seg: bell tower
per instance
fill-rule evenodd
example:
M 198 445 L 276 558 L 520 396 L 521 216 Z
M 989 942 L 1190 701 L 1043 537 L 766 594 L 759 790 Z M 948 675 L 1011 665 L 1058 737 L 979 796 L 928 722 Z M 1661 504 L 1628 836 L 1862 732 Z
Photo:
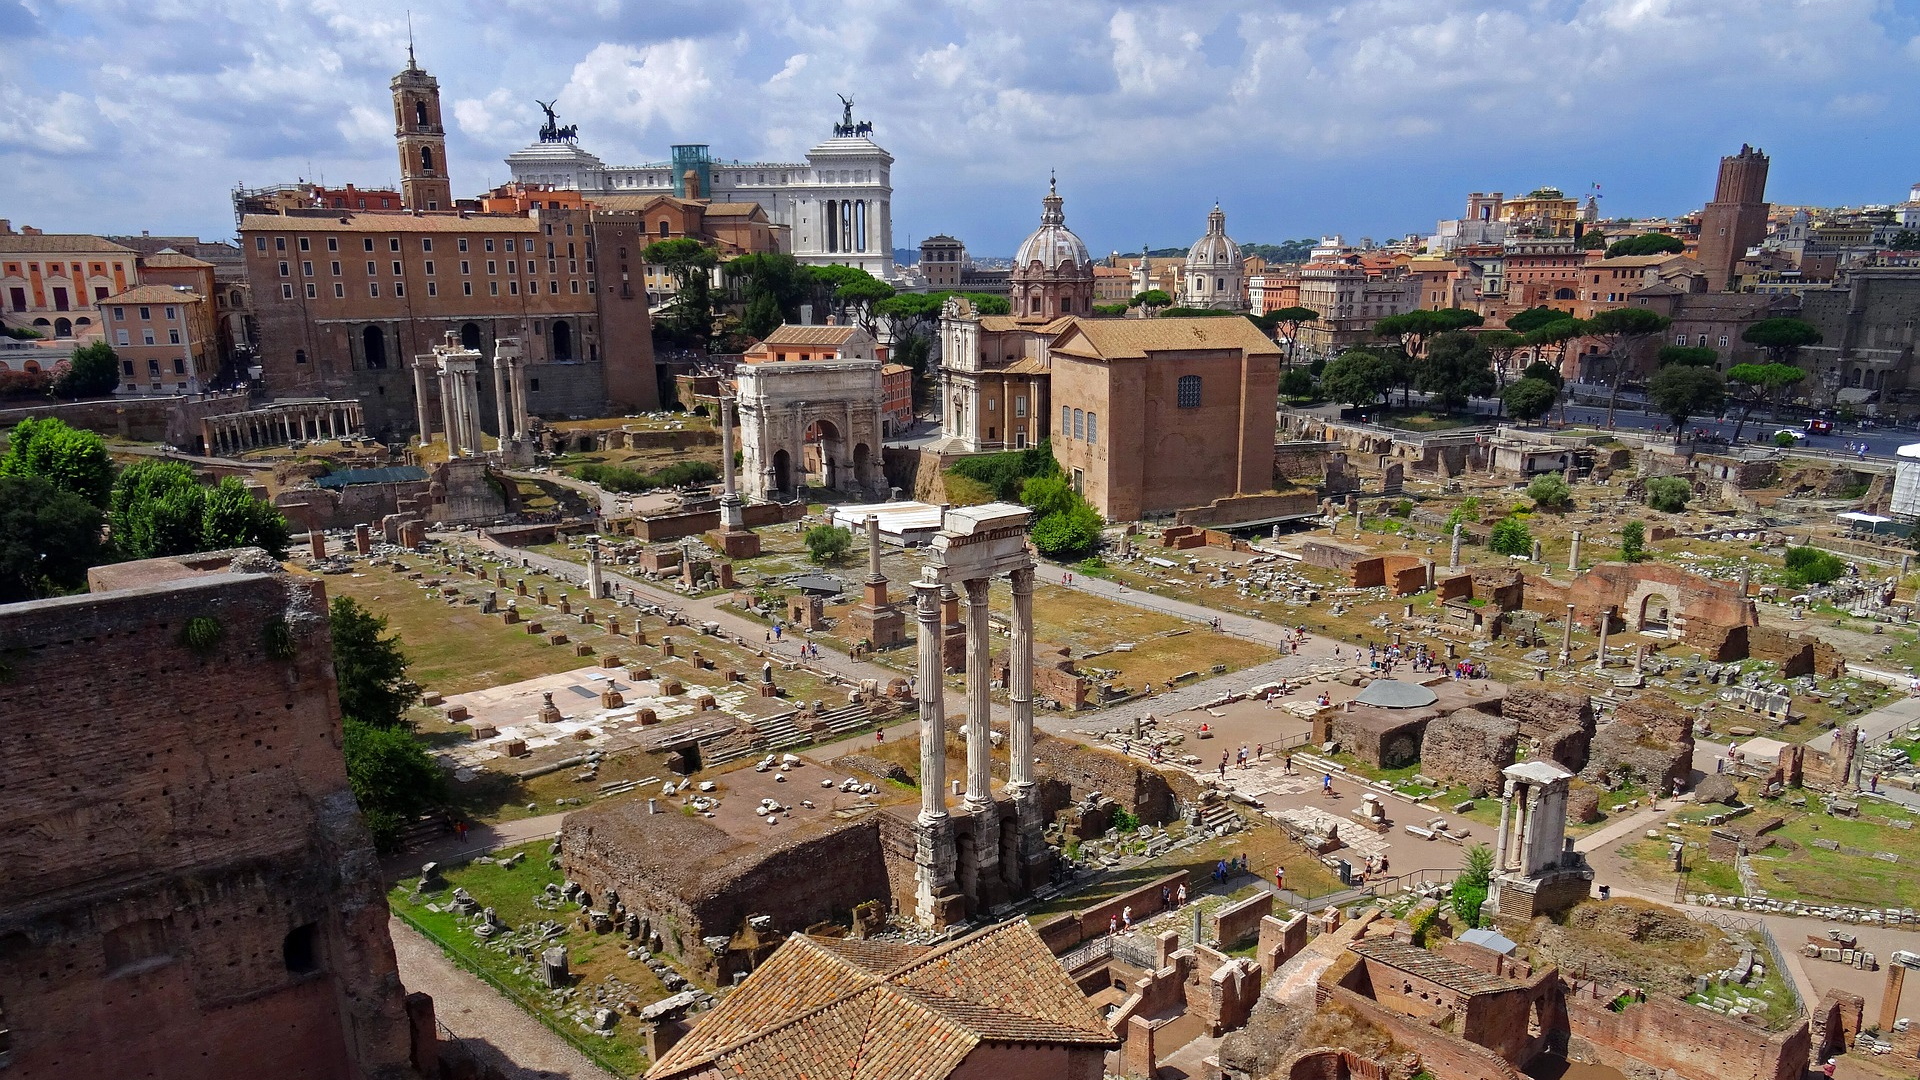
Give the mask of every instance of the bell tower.
M 436 78 L 418 68 L 410 42 L 407 68 L 393 78 L 391 87 L 396 115 L 396 139 L 400 156 L 403 199 L 408 209 L 438 211 L 454 209 L 445 155 L 445 133 L 442 125 L 439 89 Z

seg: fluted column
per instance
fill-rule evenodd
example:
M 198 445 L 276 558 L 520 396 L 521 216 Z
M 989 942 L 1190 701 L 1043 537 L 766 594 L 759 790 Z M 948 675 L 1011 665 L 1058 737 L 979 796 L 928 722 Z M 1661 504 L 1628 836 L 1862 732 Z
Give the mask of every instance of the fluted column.
M 448 371 L 441 370 L 437 377 L 440 393 L 443 425 L 447 443 L 449 460 L 457 455 L 455 448 L 457 441 L 456 417 L 454 400 L 457 393 L 457 387 L 454 379 Z
M 496 400 L 497 433 L 502 447 L 514 436 L 509 421 L 509 407 L 507 385 L 503 360 L 496 354 L 492 362 L 493 376 L 493 384 Z
M 920 784 L 922 803 L 919 819 L 925 825 L 946 819 L 945 787 L 944 695 L 940 593 L 943 587 L 936 581 L 921 580 L 913 583 L 916 596 L 916 614 L 919 626 L 917 679 L 920 716 L 921 755 Z
M 967 656 L 967 749 L 968 769 L 965 805 L 970 812 L 983 812 L 991 806 L 990 651 L 988 608 L 990 579 L 976 578 L 964 582 L 967 615 L 966 634 Z
M 1033 664 L 1032 609 L 1035 569 L 1029 565 L 1011 572 L 1011 587 L 1013 606 L 1012 644 L 1009 665 L 1009 686 L 1012 712 L 1009 734 L 1010 751 L 1009 788 L 1014 798 L 1024 799 L 1029 795 L 1032 785 L 1033 741 L 1032 690 Z

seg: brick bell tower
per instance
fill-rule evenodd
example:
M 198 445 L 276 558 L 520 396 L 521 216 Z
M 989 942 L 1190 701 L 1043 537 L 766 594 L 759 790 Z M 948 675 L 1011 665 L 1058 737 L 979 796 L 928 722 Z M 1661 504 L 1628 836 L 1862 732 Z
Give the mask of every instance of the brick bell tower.
M 408 67 L 392 79 L 391 86 L 396 116 L 396 138 L 401 165 L 402 193 L 405 204 L 411 210 L 445 211 L 454 209 L 445 153 L 445 133 L 442 125 L 439 89 L 436 78 L 418 68 L 410 42 Z

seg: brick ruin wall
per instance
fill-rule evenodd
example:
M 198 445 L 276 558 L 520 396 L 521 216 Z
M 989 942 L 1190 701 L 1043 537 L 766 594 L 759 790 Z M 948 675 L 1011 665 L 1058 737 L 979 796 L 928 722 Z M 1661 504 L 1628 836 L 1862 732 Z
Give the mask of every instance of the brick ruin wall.
M 1096 792 L 1114 800 L 1145 824 L 1162 825 L 1177 815 L 1179 804 L 1190 804 L 1198 798 L 1199 787 L 1185 775 L 1161 771 L 1124 755 L 1036 732 L 1035 749 L 1040 773 L 1067 783 L 1074 801 L 1079 802 Z
M 1446 784 L 1464 784 L 1472 797 L 1479 798 L 1499 792 L 1501 769 L 1513 763 L 1518 744 L 1518 724 L 1511 720 L 1472 709 L 1463 709 L 1428 723 L 1420 748 L 1420 772 Z
M 776 934 L 796 932 L 823 921 L 849 922 L 853 906 L 870 900 L 887 901 L 892 892 L 876 814 L 820 832 L 791 833 L 759 843 L 743 844 L 717 828 L 679 814 L 677 810 L 649 816 L 641 803 L 590 809 L 567 815 L 562 824 L 562 866 L 569 879 L 580 883 L 598 907 L 611 889 L 628 912 L 639 915 L 668 951 L 693 968 L 722 979 L 728 974 L 701 941 L 702 937 L 735 934 L 751 915 L 771 915 Z
M 1596 722 L 1591 696 L 1585 694 L 1553 692 L 1522 686 L 1511 687 L 1499 707 L 1501 715 L 1517 724 L 1520 741 L 1519 753 L 1524 757 L 1551 760 L 1577 774 L 1587 766 Z
M 1519 1070 L 1488 1049 L 1414 1019 L 1395 1013 L 1356 991 L 1323 980 L 1317 990 L 1319 1005 L 1337 1004 L 1358 1015 L 1368 1023 L 1390 1035 L 1396 1045 L 1417 1054 L 1423 1067 L 1438 1080 L 1525 1080 Z
M 1809 1026 L 1804 1018 L 1787 1031 L 1770 1036 L 1766 1031 L 1671 998 L 1650 994 L 1647 1001 L 1614 1013 L 1605 1003 L 1570 995 L 1567 1005 L 1569 1027 L 1576 1040 L 1575 1051 L 1587 1050 L 1602 1063 L 1629 1073 L 1670 1070 L 1684 1080 L 1799 1080 L 1805 1073 L 1812 1041 Z
M 390 939 L 383 881 L 345 776 L 323 584 L 316 580 L 222 572 L 113 591 L 0 607 L 0 714 L 8 718 L 9 746 L 0 785 L 0 1004 L 12 1033 L 12 1070 L 23 1076 L 141 1076 L 166 1080 L 223 1076 L 394 1077 L 407 1074 L 409 1030 Z M 221 638 L 198 652 L 182 643 L 187 618 L 216 619 Z M 311 970 L 300 954 L 311 942 Z
M 1581 775 L 1592 783 L 1603 783 L 1624 771 L 1650 786 L 1657 785 L 1660 792 L 1668 794 L 1675 779 L 1684 783 L 1691 775 L 1694 740 L 1687 712 L 1664 696 L 1644 692 L 1618 705 L 1613 721 L 1599 728 L 1594 738 L 1589 763 Z

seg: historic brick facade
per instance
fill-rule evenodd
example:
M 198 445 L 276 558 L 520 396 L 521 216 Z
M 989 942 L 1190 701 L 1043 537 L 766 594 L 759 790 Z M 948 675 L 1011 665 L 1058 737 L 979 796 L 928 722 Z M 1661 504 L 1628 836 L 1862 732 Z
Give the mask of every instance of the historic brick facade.
M 135 1076 L 166 1080 L 262 1076 L 354 1079 L 409 1076 L 409 1029 L 394 961 L 380 870 L 347 784 L 323 586 L 318 580 L 228 571 L 226 554 L 191 560 L 125 564 L 96 571 L 93 594 L 0 607 L 0 715 L 7 716 L 10 747 L 0 774 L 0 1006 L 11 1035 L 10 1075 L 39 1078 Z

